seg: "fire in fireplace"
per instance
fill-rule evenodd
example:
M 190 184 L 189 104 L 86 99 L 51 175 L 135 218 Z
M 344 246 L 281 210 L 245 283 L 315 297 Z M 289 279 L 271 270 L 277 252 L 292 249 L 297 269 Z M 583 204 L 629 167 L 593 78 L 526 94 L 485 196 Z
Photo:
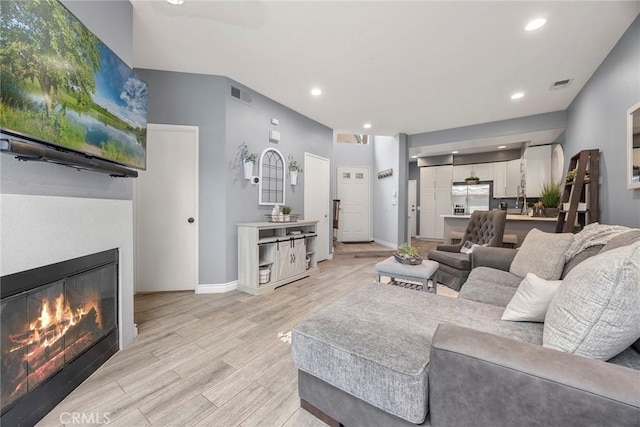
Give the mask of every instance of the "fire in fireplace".
M 70 261 L 70 266 L 63 263 L 42 268 L 53 274 L 49 278 L 35 270 L 19 274 L 25 279 L 16 279 L 15 275 L 3 277 L 3 295 L 0 312 L 1 320 L 1 378 L 2 423 L 6 421 L 6 416 L 20 414 L 34 404 L 31 394 L 36 396 L 35 404 L 49 410 L 59 402 L 42 402 L 39 395 L 44 395 L 44 385 L 62 372 L 63 382 L 70 376 L 77 380 L 84 375 L 81 381 L 91 373 L 84 367 L 96 365 L 93 360 L 79 360 L 83 357 L 95 358 L 94 351 L 87 351 L 107 336 L 111 336 L 111 344 L 107 345 L 113 353 L 117 348 L 117 250 L 107 258 L 101 252 L 93 262 L 99 263 L 86 269 L 85 257 Z M 11 295 L 4 297 L 6 281 L 17 290 Z M 28 286 L 35 278 L 45 277 L 44 282 L 34 286 Z M 72 366 L 81 366 L 80 372 L 73 372 Z M 99 358 L 107 357 L 101 354 Z

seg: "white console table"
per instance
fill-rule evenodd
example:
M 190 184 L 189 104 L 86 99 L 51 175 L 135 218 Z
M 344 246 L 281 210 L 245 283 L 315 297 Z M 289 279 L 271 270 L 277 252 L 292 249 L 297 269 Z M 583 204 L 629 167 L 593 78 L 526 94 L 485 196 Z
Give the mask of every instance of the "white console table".
M 318 270 L 315 252 L 317 235 L 316 231 L 317 221 L 298 221 L 286 223 L 268 222 L 238 223 L 238 290 L 257 295 L 270 291 L 277 287 L 305 277 L 311 273 Z M 259 268 L 270 268 L 270 279 L 267 283 L 259 284 Z

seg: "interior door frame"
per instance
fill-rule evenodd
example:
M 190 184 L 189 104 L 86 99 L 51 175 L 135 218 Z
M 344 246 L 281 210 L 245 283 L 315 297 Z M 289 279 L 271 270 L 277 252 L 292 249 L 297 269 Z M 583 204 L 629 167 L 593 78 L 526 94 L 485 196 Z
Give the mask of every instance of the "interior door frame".
M 340 199 L 339 194 L 338 188 L 339 184 L 339 168 L 362 168 L 367 170 L 368 174 L 369 186 L 367 194 L 367 202 L 368 204 L 367 215 L 369 227 L 368 228 L 368 237 L 366 241 L 373 241 L 373 234 L 372 211 L 372 181 L 371 167 L 363 165 L 338 165 L 335 169 L 335 194 L 336 199 Z M 340 241 L 340 232 L 338 228 L 338 241 Z
M 199 212 L 199 126 L 162 124 L 147 123 L 147 133 L 149 130 L 171 132 L 189 132 L 193 133 L 195 140 L 194 162 L 193 166 L 195 189 L 194 211 L 196 216 L 196 220 L 193 224 L 195 228 L 195 257 L 194 261 L 195 275 L 195 281 L 193 289 L 197 293 L 200 280 L 199 279 L 199 223 L 200 219 Z M 137 253 L 139 245 L 138 231 L 136 226 L 138 217 L 137 214 L 137 187 L 134 182 L 133 189 L 133 220 L 134 242 L 133 257 L 134 273 L 134 295 L 137 290 L 138 276 L 138 272 Z
M 327 261 L 333 258 L 332 250 L 333 246 L 333 231 L 331 217 L 331 185 L 329 181 L 328 185 L 328 197 L 326 201 L 327 205 L 327 224 L 326 222 L 327 230 L 326 230 L 328 241 L 328 246 L 325 248 L 327 252 Z M 308 174 L 308 169 L 306 166 L 306 157 L 309 156 L 327 162 L 329 180 L 331 179 L 331 163 L 330 159 L 308 152 L 304 152 L 305 168 Z M 305 217 L 307 216 L 307 196 L 311 197 L 311 194 L 306 185 L 312 185 L 312 178 L 307 176 L 304 182 L 304 201 L 303 201 Z M 318 229 L 322 224 L 319 220 Z
M 411 198 L 412 193 L 410 188 L 413 182 L 414 189 L 413 193 L 414 205 L 414 209 L 412 217 L 413 221 L 413 225 L 415 226 L 416 232 L 414 235 L 418 236 L 417 235 L 418 216 L 419 212 L 417 208 L 418 206 L 418 190 L 417 192 L 418 187 L 417 180 L 407 180 L 407 205 L 408 213 L 411 213 L 409 202 Z M 412 231 L 412 221 L 408 220 L 407 227 L 407 239 L 408 244 L 411 244 Z

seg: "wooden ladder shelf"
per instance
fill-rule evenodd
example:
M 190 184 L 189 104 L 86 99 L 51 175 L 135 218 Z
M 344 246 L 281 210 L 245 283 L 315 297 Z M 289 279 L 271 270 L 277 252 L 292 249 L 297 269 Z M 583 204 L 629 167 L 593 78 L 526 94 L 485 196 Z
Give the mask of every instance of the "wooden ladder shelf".
M 571 158 L 569 166 L 569 171 L 576 170 L 576 175 L 574 179 L 564 184 L 564 189 L 561 208 L 556 226 L 556 233 L 566 233 L 573 232 L 574 226 L 578 225 L 584 227 L 585 225 L 599 221 L 599 155 L 600 153 L 598 149 L 590 149 L 588 150 L 582 150 Z M 587 209 L 578 209 L 581 203 Z M 565 208 L 568 202 L 568 209 Z

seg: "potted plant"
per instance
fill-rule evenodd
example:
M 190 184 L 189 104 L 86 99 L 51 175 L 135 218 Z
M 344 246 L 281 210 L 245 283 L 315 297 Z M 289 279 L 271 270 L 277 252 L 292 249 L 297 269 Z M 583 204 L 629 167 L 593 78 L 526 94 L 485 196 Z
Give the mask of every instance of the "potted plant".
M 416 265 L 420 265 L 422 262 L 422 257 L 419 255 L 418 248 L 412 246 L 406 243 L 400 245 L 397 250 L 394 254 L 394 258 L 399 262 L 403 264 Z
M 562 196 L 561 186 L 557 184 L 553 183 L 546 183 L 542 185 L 542 189 L 541 193 L 540 200 L 544 209 L 544 216 L 549 217 L 557 217 L 559 212 L 559 206 L 561 202 Z
M 247 145 L 243 142 L 240 146 L 240 152 L 239 154 L 243 167 L 244 178 L 248 180 L 253 176 L 253 168 L 257 160 L 257 154 L 253 153 L 249 153 Z
M 283 221 L 286 222 L 290 222 L 291 218 L 290 215 L 292 210 L 291 207 L 287 206 L 282 206 L 281 211 L 283 215 Z
M 465 179 L 465 183 L 469 185 L 479 184 L 480 178 L 472 175 L 466 178 Z
M 303 170 L 300 164 L 294 159 L 292 155 L 288 156 L 289 163 L 288 167 L 290 174 L 291 185 L 296 185 L 297 183 L 297 176 L 299 172 L 302 174 Z

